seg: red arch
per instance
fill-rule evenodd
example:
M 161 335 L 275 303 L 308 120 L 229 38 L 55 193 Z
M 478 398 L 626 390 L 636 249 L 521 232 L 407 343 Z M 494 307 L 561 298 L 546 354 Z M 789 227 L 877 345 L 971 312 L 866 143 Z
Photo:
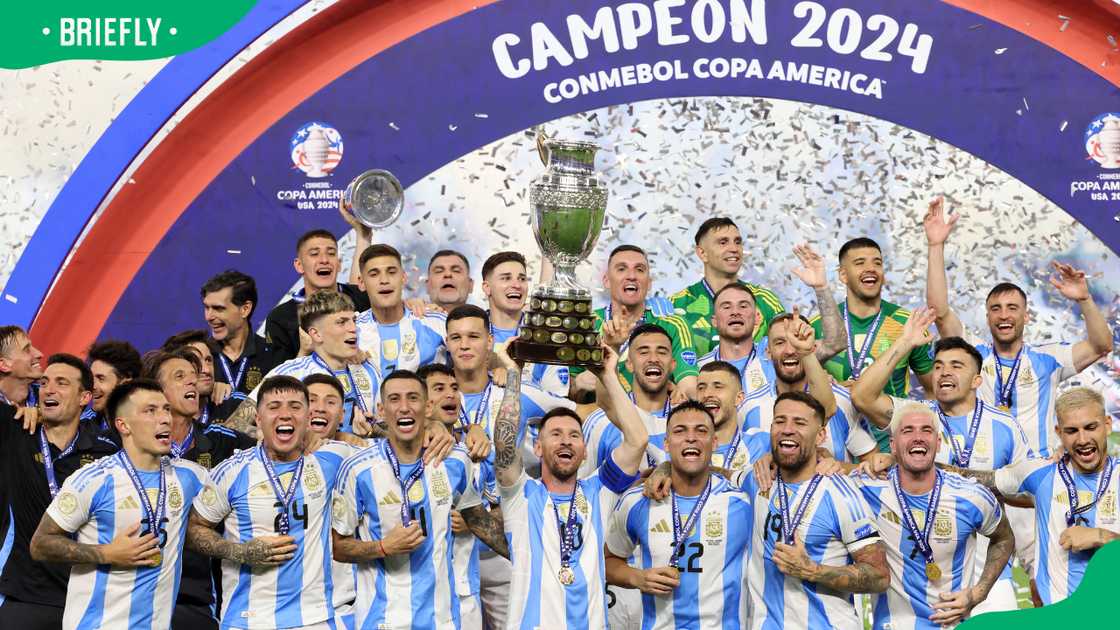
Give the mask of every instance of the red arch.
M 307 97 L 372 56 L 424 30 L 496 0 L 392 0 L 371 5 L 367 0 L 344 0 L 306 22 L 267 49 L 220 86 L 170 133 L 137 170 L 133 180 L 112 200 L 71 259 L 39 311 L 31 332 L 46 352 L 79 351 L 95 339 L 115 305 L 143 263 L 188 205 L 245 147 Z M 1120 56 L 1111 50 L 1106 34 L 1119 20 L 1102 5 L 1079 2 L 1061 3 L 1050 0 L 945 0 L 951 4 L 1012 27 L 1063 52 L 1116 85 L 1120 85 Z M 1070 27 L 1061 33 L 1058 13 L 1071 17 Z M 172 179 L 161 176 L 166 173 L 176 173 Z M 287 80 L 299 76 L 299 83 Z

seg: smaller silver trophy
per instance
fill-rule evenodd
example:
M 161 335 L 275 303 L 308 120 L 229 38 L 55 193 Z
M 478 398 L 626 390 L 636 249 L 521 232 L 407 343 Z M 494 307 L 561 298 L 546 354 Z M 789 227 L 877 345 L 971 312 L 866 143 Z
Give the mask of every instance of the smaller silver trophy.
M 595 246 L 604 222 L 608 193 L 594 169 L 594 160 L 599 147 L 592 143 L 552 139 L 540 134 L 537 139 L 538 150 L 547 170 L 532 182 L 530 188 L 531 223 L 534 234 L 542 253 L 555 267 L 554 279 L 551 283 L 534 291 L 517 340 L 512 345 L 512 356 L 527 362 L 566 365 L 599 365 L 603 361 L 599 334 L 595 331 L 590 290 L 579 285 L 575 278 L 575 267 L 588 256 Z
M 372 229 L 383 228 L 395 222 L 403 210 L 404 202 L 403 189 L 398 179 L 391 173 L 385 170 L 373 169 L 364 172 L 351 181 L 343 194 L 342 203 L 343 210 L 355 217 L 360 223 Z

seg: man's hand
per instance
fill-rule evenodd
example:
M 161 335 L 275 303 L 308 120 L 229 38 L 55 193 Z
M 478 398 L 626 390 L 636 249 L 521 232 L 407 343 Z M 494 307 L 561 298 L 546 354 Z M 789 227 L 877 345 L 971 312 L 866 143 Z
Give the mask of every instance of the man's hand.
M 1062 296 L 1069 300 L 1077 302 L 1089 299 L 1091 297 L 1085 272 L 1077 269 L 1069 265 L 1054 261 L 1052 265 L 1057 275 L 1049 277 L 1051 285 L 1060 292 Z
M 798 306 L 794 306 L 792 313 L 793 317 L 786 328 L 786 340 L 798 353 L 802 357 L 807 356 L 815 352 L 816 348 L 815 330 L 812 326 L 801 319 Z
M 210 398 L 214 405 L 220 405 L 229 398 L 233 391 L 231 385 L 227 383 L 223 383 L 214 381 Z
M 422 316 L 427 313 L 441 313 L 445 312 L 443 308 L 436 304 L 428 303 L 421 298 L 415 297 L 403 300 L 405 307 L 411 312 L 417 316 Z
M 504 368 L 506 370 L 514 370 L 518 372 L 522 371 L 522 366 L 510 355 L 509 350 L 510 343 L 514 340 L 511 339 L 500 343 L 494 347 L 493 354 L 497 362 L 498 367 Z M 497 381 L 498 383 L 504 382 L 504 379 Z
M 630 328 L 618 318 L 615 318 L 604 322 L 601 331 L 603 343 L 617 350 L 627 341 Z
M 657 466 L 657 468 L 651 472 L 645 480 L 643 493 L 647 498 L 655 500 L 662 500 L 669 496 L 671 488 L 671 466 L 669 462 L 663 462 Z
M 466 533 L 470 531 L 464 519 L 459 511 L 454 509 L 450 511 L 450 526 L 453 534 L 459 534 Z
M 1054 448 L 1050 457 L 1050 461 L 1056 464 L 1060 462 L 1065 456 L 1066 452 L 1063 446 L 1059 445 Z
M 481 424 L 471 424 L 468 429 L 464 440 L 464 444 L 468 451 L 470 459 L 474 462 L 480 462 L 486 459 L 490 454 L 492 447 L 492 442 Z
M 669 399 L 671 406 L 676 406 L 689 400 L 693 400 L 697 399 L 696 389 L 698 380 L 696 376 L 689 376 L 684 378 L 678 383 L 674 384 Z
M 422 529 L 417 521 L 413 521 L 407 526 L 398 526 L 388 533 L 380 542 L 387 555 L 409 554 L 426 540 Z
M 304 357 L 310 355 L 314 349 L 314 341 L 307 332 L 302 327 L 298 328 L 299 342 L 299 346 L 297 354 L 297 357 Z
M 923 223 L 928 245 L 932 246 L 945 244 L 960 216 L 956 213 L 952 214 L 946 222 L 944 208 L 944 198 L 940 196 L 929 203 L 927 212 L 923 219 Z
M 618 371 L 619 355 L 616 349 L 604 341 L 600 347 L 603 353 L 603 357 L 602 364 L 598 366 L 588 366 L 587 370 L 592 373 L 601 381 L 608 377 L 617 378 Z
M 356 405 L 351 422 L 351 431 L 356 435 L 364 437 L 371 437 L 373 434 L 373 427 L 374 423 L 370 417 Z
M 364 236 L 367 241 L 372 237 L 372 228 L 363 224 L 352 214 L 346 211 L 342 204 L 342 200 L 340 197 L 338 206 L 340 214 L 346 223 L 360 236 Z M 360 256 L 361 251 L 357 251 L 354 256 Z
M 819 566 L 809 558 L 804 545 L 795 534 L 792 546 L 780 542 L 776 543 L 772 556 L 772 560 L 777 568 L 785 575 L 799 579 L 812 582 Z
M 657 567 L 637 571 L 635 588 L 646 594 L 658 596 L 667 596 L 672 594 L 676 587 L 680 585 L 679 571 L 671 567 Z
M 126 569 L 138 567 L 158 566 L 155 560 L 160 553 L 158 537 L 152 534 L 137 535 L 140 529 L 140 523 L 137 523 L 126 531 L 118 535 L 109 543 L 97 547 L 98 553 L 103 563 L 118 568 Z
M 979 604 L 985 597 L 978 592 L 977 586 L 950 593 L 940 593 L 938 602 L 933 605 L 935 613 L 929 617 L 931 622 L 939 624 L 944 627 L 955 625 L 964 620 L 975 606 Z
M 865 461 L 861 462 L 858 466 L 858 470 L 863 474 L 873 478 L 886 479 L 888 469 L 894 465 L 894 459 L 889 453 L 874 453 Z
M 297 548 L 293 537 L 285 535 L 256 537 L 243 544 L 241 559 L 242 564 L 261 567 L 278 566 L 292 559 Z
M 759 487 L 759 491 L 764 493 L 769 491 L 773 484 L 775 476 L 776 468 L 771 453 L 766 453 L 755 462 L 753 469 L 756 481 Z
M 1071 526 L 1062 532 L 1059 538 L 1059 544 L 1064 549 L 1075 552 L 1079 552 L 1097 548 L 1103 545 L 1104 541 L 1102 537 L 1099 529 L 1082 526 Z
M 933 324 L 936 318 L 936 312 L 928 307 L 923 306 L 914 310 L 904 326 L 902 334 L 899 340 L 907 345 L 903 347 L 915 348 L 930 342 L 932 338 L 928 327 Z
M 307 431 L 304 436 L 304 455 L 316 452 L 326 441 L 325 439 L 317 434 Z
M 423 458 L 425 465 L 438 465 L 450 454 L 455 444 L 455 438 L 440 421 L 429 421 L 426 427 L 425 435 L 424 454 Z
M 364 438 L 352 433 L 342 432 L 336 432 L 334 439 L 351 445 L 358 448 L 365 448 L 369 446 L 369 442 Z
M 794 247 L 793 252 L 803 266 L 793 269 L 793 273 L 805 284 L 812 289 L 824 288 L 827 284 L 827 274 L 823 258 L 807 242 Z
M 38 427 L 40 414 L 38 408 L 32 407 L 21 406 L 16 408 L 14 417 L 22 422 L 24 430 L 31 434 L 35 433 Z
M 824 476 L 830 476 L 840 474 L 844 474 L 844 469 L 841 463 L 834 457 L 822 457 L 818 457 L 815 473 Z

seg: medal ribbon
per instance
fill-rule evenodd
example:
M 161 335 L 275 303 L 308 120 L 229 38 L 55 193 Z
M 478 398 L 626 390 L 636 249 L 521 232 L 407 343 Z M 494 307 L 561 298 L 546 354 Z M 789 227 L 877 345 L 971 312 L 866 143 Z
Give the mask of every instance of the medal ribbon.
M 680 512 L 676 493 L 672 491 L 671 496 L 673 531 L 673 549 L 669 563 L 669 566 L 677 568 L 681 547 L 694 527 L 711 492 L 712 485 L 710 475 L 707 485 L 696 501 L 683 525 L 680 521 Z
M 1021 346 L 1015 358 L 1010 371 L 1006 385 L 1003 383 L 1002 374 L 1002 370 L 999 357 L 993 343 L 993 357 L 996 383 L 995 392 L 997 398 L 996 404 L 1010 408 L 1012 405 L 1013 394 L 1020 369 L 1025 345 Z
M 725 454 L 724 463 L 724 468 L 730 469 L 734 457 L 742 441 L 742 430 L 737 429 L 733 438 Z
M 193 443 L 194 434 L 194 425 L 192 424 L 189 431 L 182 443 L 171 442 L 171 456 L 174 458 L 182 458 L 190 449 Z
M 747 372 L 751 364 L 755 359 L 757 354 L 757 344 L 752 344 L 752 348 L 750 353 L 747 357 L 746 361 L 740 375 L 741 379 L 741 389 L 745 392 L 749 392 Z M 716 361 L 721 361 L 721 354 L 718 344 L 717 344 L 713 353 L 713 359 Z
M 343 370 L 351 387 L 350 390 L 355 402 L 359 407 L 367 416 L 371 415 L 366 404 L 363 394 L 358 388 L 349 365 Z M 311 356 L 315 363 L 329 374 L 333 375 L 337 378 L 340 375 L 330 368 L 323 359 L 313 352 Z
M 815 474 L 808 483 L 807 489 L 797 507 L 792 520 L 789 515 L 789 501 L 786 486 L 779 469 L 776 475 L 779 508 L 782 519 L 781 523 L 782 527 L 783 543 L 792 546 L 796 530 L 803 518 L 813 495 L 823 477 L 819 474 Z
M 247 397 L 238 391 L 242 383 L 249 361 L 249 356 L 243 356 L 234 363 L 236 367 L 236 376 L 234 376 L 232 367 L 229 360 L 223 352 L 219 352 L 218 355 L 220 365 L 232 390 L 231 398 L 243 399 Z
M 560 538 L 560 553 L 562 569 L 570 567 L 572 557 L 575 544 L 576 505 L 575 501 L 580 489 L 580 484 L 577 480 L 576 486 L 568 502 L 569 510 L 566 522 L 562 522 L 559 513 L 557 502 L 553 499 L 552 504 Z
M 46 436 L 44 428 L 40 426 L 38 433 L 43 464 L 50 492 L 52 498 L 56 496 L 59 491 L 59 487 L 54 467 L 54 461 L 51 455 L 50 444 Z M 68 446 L 60 452 L 59 459 L 62 459 L 72 453 L 76 447 L 78 437 L 77 433 Z
M 1068 494 L 1070 508 L 1066 513 L 1067 526 L 1073 526 L 1077 515 L 1091 510 L 1107 490 L 1114 468 L 1114 464 L 1111 457 L 1106 456 L 1104 465 L 1093 500 L 1089 503 L 1083 506 L 1078 505 L 1078 495 L 1074 481 L 1068 467 L 1069 456 L 1068 454 L 1058 463 L 1058 470 Z
M 408 493 L 414 483 L 416 483 L 422 476 L 424 472 L 424 465 L 422 455 L 418 460 L 417 466 L 407 478 L 403 480 L 401 478 L 400 463 L 391 445 L 387 439 L 384 443 L 386 456 L 399 483 L 402 496 L 401 507 L 401 519 L 403 525 L 408 526 L 411 522 L 411 505 L 408 497 Z
M 906 501 L 901 485 L 897 467 L 890 470 L 890 477 L 894 491 L 900 507 L 901 520 L 913 539 L 918 549 L 929 564 L 934 562 L 932 546 L 929 542 L 943 484 L 943 475 L 940 470 L 934 469 L 936 475 L 934 485 L 930 495 L 925 513 L 925 522 L 920 532 L 913 514 Z
M 465 405 L 461 402 L 459 412 L 460 422 L 464 428 L 468 428 L 474 424 L 481 424 L 484 417 L 488 416 L 489 412 L 489 405 L 493 387 L 493 382 L 488 380 L 487 386 L 484 389 L 472 417 L 468 415 L 465 409 Z
M 862 371 L 864 363 L 869 355 L 875 338 L 883 321 L 883 312 L 881 308 L 868 330 L 861 348 L 857 354 L 855 349 L 850 317 L 845 300 L 841 306 L 842 314 L 848 338 L 847 345 L 847 358 L 853 379 L 858 379 Z
M 265 470 L 267 476 L 278 502 L 281 503 L 281 511 L 278 522 L 280 534 L 287 535 L 290 530 L 289 513 L 291 504 L 294 499 L 296 490 L 300 483 L 305 461 L 302 455 L 298 459 L 294 473 L 287 489 L 282 488 L 280 480 L 270 459 L 265 452 L 263 446 L 257 446 L 257 454 Z
M 165 461 L 160 458 L 159 479 L 159 486 L 156 505 L 153 507 L 137 471 L 130 460 L 126 452 L 122 449 L 117 456 L 119 461 L 126 471 L 135 489 L 139 495 L 141 507 L 148 521 L 148 529 L 146 533 L 150 533 L 158 538 L 160 527 L 166 511 L 166 497 L 167 493 Z M 161 545 L 165 541 L 160 541 Z
M 944 430 L 948 439 L 952 453 L 957 465 L 962 468 L 968 468 L 982 416 L 983 404 L 978 398 L 975 404 L 973 415 L 968 428 L 963 449 L 958 449 L 946 416 L 939 404 L 937 409 Z

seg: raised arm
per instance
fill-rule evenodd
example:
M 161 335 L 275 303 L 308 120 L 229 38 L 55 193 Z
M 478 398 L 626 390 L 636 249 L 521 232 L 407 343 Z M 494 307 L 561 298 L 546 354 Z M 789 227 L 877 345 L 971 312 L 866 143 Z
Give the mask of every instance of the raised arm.
M 1075 302 L 1080 306 L 1086 329 L 1086 338 L 1073 346 L 1073 359 L 1076 371 L 1080 372 L 1113 351 L 1113 337 L 1107 321 L 1092 297 L 1085 272 L 1056 261 L 1052 263 L 1056 274 L 1050 278 L 1051 284 L 1066 298 Z
M 189 519 L 185 545 L 187 549 L 212 557 L 228 560 L 245 565 L 265 567 L 280 565 L 293 558 L 297 547 L 292 536 L 274 536 L 256 537 L 244 543 L 235 543 L 226 539 L 215 530 L 218 524 L 208 521 L 192 509 Z
M 823 339 L 821 345 L 815 349 L 816 358 L 823 363 L 845 349 L 848 343 L 847 334 L 837 305 L 827 282 L 827 274 L 823 258 L 807 243 L 794 247 L 794 253 L 803 265 L 792 272 L 814 291 L 820 315 Z
M 72 565 L 110 565 L 117 568 L 131 568 L 143 566 L 153 566 L 153 560 L 160 552 L 157 537 L 151 534 L 137 535 L 141 525 L 138 523 L 125 532 L 118 535 L 109 544 L 93 545 L 79 543 L 73 540 L 70 533 L 57 524 L 48 514 L 44 514 L 30 542 L 30 553 L 33 561 Z
M 786 329 L 786 341 L 799 353 L 809 388 L 809 394 L 824 406 L 826 422 L 837 412 L 837 401 L 833 391 L 831 378 L 821 364 L 815 352 L 817 345 L 815 339 L 815 332 L 812 326 L 800 319 L 798 308 L 794 306 L 793 317 Z
M 510 559 L 508 546 L 504 531 L 504 525 L 500 509 L 487 510 L 482 504 L 460 512 L 468 528 L 476 537 L 487 545 L 497 554 Z
M 892 372 L 897 364 L 906 360 L 913 349 L 930 341 L 928 326 L 933 322 L 935 315 L 931 308 L 922 307 L 914 311 L 904 327 L 902 334 L 890 347 L 885 354 L 881 355 L 870 365 L 852 385 L 851 394 L 853 405 L 877 427 L 885 428 L 889 425 L 893 410 L 893 403 L 890 397 L 883 392 Z
M 493 438 L 495 475 L 500 485 L 507 487 L 514 486 L 524 470 L 517 442 L 521 411 L 520 406 L 521 367 L 508 355 L 508 341 L 498 345 L 494 350 L 502 366 L 506 367 L 506 383 L 503 398 L 495 421 Z
M 245 398 L 238 406 L 234 412 L 225 420 L 224 425 L 230 428 L 255 438 L 257 434 L 255 421 L 257 411 L 256 402 L 251 398 Z
M 648 430 L 635 405 L 626 394 L 617 375 L 618 353 L 607 344 L 602 344 L 603 362 L 601 366 L 591 369 L 602 384 L 603 399 L 599 402 L 608 417 L 619 429 L 623 435 L 623 441 L 611 452 L 615 463 L 625 472 L 632 475 L 636 473 L 644 456 L 648 441 Z
M 361 223 L 354 217 L 343 209 L 340 198 L 339 206 L 339 210 L 342 217 L 346 222 L 355 232 L 356 237 L 355 242 L 355 247 L 350 271 L 348 279 L 349 284 L 358 285 L 361 275 L 361 269 L 359 263 L 362 252 L 372 243 L 372 229 Z
M 954 625 L 964 620 L 975 606 L 985 600 L 1013 553 L 1015 544 L 1014 536 L 1006 517 L 1003 516 L 997 528 L 989 538 L 989 546 L 982 574 L 977 584 L 956 592 L 940 596 L 940 601 L 933 605 L 935 612 L 929 620 L 944 627 Z
M 964 330 L 962 323 L 949 304 L 944 251 L 945 243 L 961 215 L 954 213 L 946 222 L 944 210 L 944 201 L 942 197 L 936 197 L 929 205 L 923 221 L 928 246 L 927 261 L 926 299 L 929 306 L 934 312 L 936 317 L 935 322 L 941 337 L 961 336 Z

